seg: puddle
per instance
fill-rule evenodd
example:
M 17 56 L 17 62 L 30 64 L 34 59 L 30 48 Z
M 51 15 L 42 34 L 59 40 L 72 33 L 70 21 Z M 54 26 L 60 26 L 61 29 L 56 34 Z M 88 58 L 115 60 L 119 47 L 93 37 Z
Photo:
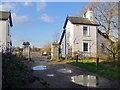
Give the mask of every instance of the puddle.
M 64 68 L 60 69 L 59 69 L 56 71 L 63 73 L 72 73 L 72 70 Z
M 98 78 L 96 76 L 90 75 L 75 75 L 77 76 L 72 76 L 71 78 L 72 82 L 73 82 L 80 85 L 90 87 L 97 87 L 98 83 Z
M 53 77 L 55 75 L 53 74 L 47 74 L 48 77 Z
M 35 66 L 31 68 L 34 70 L 46 70 L 48 68 L 45 66 Z

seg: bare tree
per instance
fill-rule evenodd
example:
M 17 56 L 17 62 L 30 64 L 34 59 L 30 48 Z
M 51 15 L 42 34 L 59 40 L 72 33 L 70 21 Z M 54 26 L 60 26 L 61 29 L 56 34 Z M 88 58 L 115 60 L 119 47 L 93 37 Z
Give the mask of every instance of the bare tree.
M 49 55 L 51 52 L 51 43 L 46 43 L 42 48 L 43 53 L 44 52 L 47 52 Z
M 59 39 L 59 33 L 57 32 L 54 33 L 54 39 L 53 37 L 54 41 L 54 42 L 58 43 Z
M 104 33 L 106 39 L 108 39 L 110 43 L 109 45 L 105 45 L 104 43 L 104 46 L 112 53 L 113 57 L 113 61 L 115 65 L 115 57 L 116 55 L 119 51 L 117 47 L 117 45 L 113 39 L 112 41 L 111 35 L 115 38 L 116 38 L 118 31 L 118 3 L 114 2 L 105 2 L 107 3 L 103 2 L 105 3 L 101 2 L 103 3 L 98 3 L 93 5 L 94 7 L 94 14 L 95 20 L 100 26 L 99 25 L 99 30 Z
M 118 3 L 116 2 L 105 2 L 107 3 L 103 2 L 105 3 L 98 3 L 94 5 L 94 13 L 95 21 L 100 25 L 99 29 L 104 32 L 107 38 L 110 39 L 110 34 L 116 35 L 117 33 L 116 34 L 118 27 Z

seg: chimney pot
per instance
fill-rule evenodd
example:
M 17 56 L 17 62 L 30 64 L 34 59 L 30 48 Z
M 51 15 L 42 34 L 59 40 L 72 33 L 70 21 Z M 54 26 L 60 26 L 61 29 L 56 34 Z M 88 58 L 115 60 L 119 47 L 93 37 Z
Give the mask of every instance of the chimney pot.
M 92 11 L 92 8 L 88 8 L 88 11 Z

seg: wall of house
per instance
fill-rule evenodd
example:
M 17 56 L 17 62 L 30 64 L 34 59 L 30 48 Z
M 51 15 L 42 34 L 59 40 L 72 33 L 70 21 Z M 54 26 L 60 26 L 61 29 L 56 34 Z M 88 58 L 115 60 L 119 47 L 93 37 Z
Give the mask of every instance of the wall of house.
M 10 35 L 8 35 L 8 28 L 9 30 L 9 34 L 10 32 L 10 26 L 8 21 L 4 21 L 0 20 L 0 41 L 2 46 L 3 44 L 3 49 L 6 50 L 6 46 L 8 48 L 10 48 L 10 43 L 7 42 L 10 42 Z
M 72 46 L 73 42 L 73 38 L 74 36 L 73 32 L 74 32 L 73 24 L 68 20 L 67 24 L 65 30 L 66 28 L 66 40 L 68 44 L 68 46 Z
M 96 32 L 97 34 L 96 30 L 96 26 L 82 25 L 76 25 L 78 24 L 74 25 L 74 29 L 73 42 L 72 49 L 73 47 L 72 52 L 77 52 L 78 51 L 83 52 L 83 42 L 88 42 L 89 44 L 88 43 L 89 48 L 89 52 L 91 55 L 92 56 L 96 56 L 93 54 L 96 54 L 97 48 L 96 44 L 97 46 L 96 42 Z M 83 26 L 87 26 L 89 30 L 89 36 L 83 36 Z
M 7 41 L 6 39 L 7 43 L 6 45 L 9 50 L 11 48 L 10 43 L 11 38 L 10 31 L 10 25 L 9 21 L 7 21 L 6 30 L 6 37 Z
M 96 57 L 97 51 L 97 33 L 98 35 L 97 27 L 95 26 L 90 26 L 90 32 L 91 40 L 92 40 L 90 44 L 90 51 L 91 49 L 90 53 L 91 51 L 91 56 L 94 57 Z
M 59 56 L 64 57 L 65 57 L 65 34 L 62 41 L 62 42 L 60 46 L 61 50 L 61 55 Z
M 64 57 L 65 57 L 65 53 L 67 55 L 69 50 L 72 46 L 73 42 L 73 34 L 74 36 L 73 32 L 74 30 L 73 29 L 73 25 L 68 19 L 67 24 L 65 28 L 66 32 L 62 41 L 61 48 L 61 56 Z M 66 38 L 65 36 L 66 34 Z M 66 41 L 66 45 L 65 43 Z M 65 39 L 66 39 L 66 40 L 65 41 Z M 66 49 L 66 50 L 65 51 L 65 49 Z
M 73 43 L 73 38 L 74 36 L 73 32 L 74 32 L 73 28 L 73 24 L 68 20 L 67 24 L 65 30 L 66 28 L 66 53 L 68 56 L 69 51 L 72 47 Z

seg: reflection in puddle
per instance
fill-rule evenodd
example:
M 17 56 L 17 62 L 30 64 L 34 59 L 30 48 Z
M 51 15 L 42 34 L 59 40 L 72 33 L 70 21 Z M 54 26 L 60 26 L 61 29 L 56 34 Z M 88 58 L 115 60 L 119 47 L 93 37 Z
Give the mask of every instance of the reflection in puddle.
M 46 70 L 48 68 L 45 66 L 35 66 L 31 68 L 34 70 Z
M 72 70 L 63 68 L 61 69 L 56 70 L 59 72 L 66 73 L 72 73 Z
M 55 75 L 53 74 L 47 74 L 47 76 L 52 77 Z
M 98 82 L 98 78 L 96 76 L 90 75 L 76 75 L 78 76 L 73 76 L 71 77 L 72 81 L 73 82 L 77 84 L 78 84 L 89 87 L 97 87 Z

